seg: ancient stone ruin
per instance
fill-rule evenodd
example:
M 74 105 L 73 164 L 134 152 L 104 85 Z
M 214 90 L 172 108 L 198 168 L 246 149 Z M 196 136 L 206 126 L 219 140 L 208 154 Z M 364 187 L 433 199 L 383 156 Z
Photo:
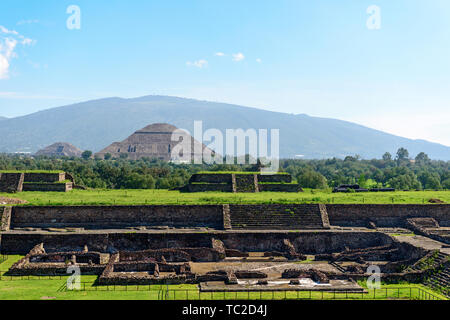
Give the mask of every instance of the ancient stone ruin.
M 372 189 L 361 188 L 359 184 L 343 184 L 333 188 L 333 193 L 345 192 L 343 193 L 350 192 L 393 192 L 396 190 L 393 188 L 370 188 Z
M 79 266 L 83 274 L 98 274 L 97 285 L 198 284 L 201 291 L 323 290 L 327 291 L 365 292 L 355 281 L 369 277 L 369 267 L 375 265 L 380 268 L 382 278 L 387 281 L 404 281 L 422 283 L 449 289 L 450 269 L 448 238 L 450 231 L 450 205 L 351 205 L 261 204 L 253 205 L 80 206 L 76 207 L 53 206 L 45 207 L 21 206 L 0 208 L 1 225 L 0 246 L 2 254 L 22 254 L 26 256 L 11 267 L 7 275 L 63 275 L 71 264 Z M 442 242 L 430 238 L 437 231 Z M 367 228 L 369 218 L 375 228 Z M 410 236 L 414 229 L 422 233 Z
M 210 191 L 223 192 L 262 192 L 266 191 L 277 192 L 303 192 L 302 188 L 298 184 L 292 183 L 292 178 L 290 174 L 280 173 L 267 174 L 255 173 L 236 173 L 232 172 L 226 173 L 215 173 L 200 173 L 192 175 L 187 186 L 183 187 L 180 191 L 191 192 L 206 192 Z
M 36 172 L 26 171 L 27 172 L 14 171 L 0 172 L 0 192 L 15 193 L 25 191 L 43 191 L 66 192 L 72 190 L 74 186 L 74 179 L 70 174 L 63 172 Z
M 94 155 L 103 159 L 107 153 L 113 158 L 125 157 L 131 160 L 135 160 L 143 158 L 152 158 L 167 161 L 175 160 L 177 156 L 183 159 L 190 159 L 185 161 L 189 163 L 196 157 L 201 157 L 205 152 L 209 152 L 211 155 L 215 155 L 215 153 L 186 133 L 181 133 L 178 141 L 172 141 L 172 135 L 178 128 L 169 124 L 155 123 L 137 131 L 122 142 L 115 142 Z M 189 156 L 182 154 L 177 155 L 174 151 L 177 145 L 184 141 L 190 141 L 191 150 Z
M 69 143 L 63 142 L 57 142 L 38 151 L 35 155 L 37 156 L 60 157 L 81 157 L 82 153 L 82 151 L 73 145 Z

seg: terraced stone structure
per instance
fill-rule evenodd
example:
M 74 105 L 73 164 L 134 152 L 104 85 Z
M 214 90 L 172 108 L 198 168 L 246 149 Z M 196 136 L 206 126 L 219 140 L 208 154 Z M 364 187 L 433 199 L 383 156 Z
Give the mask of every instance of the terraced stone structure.
M 132 285 L 192 283 L 199 284 L 201 291 L 278 290 L 351 290 L 365 292 L 353 281 L 366 278 L 370 275 L 368 267 L 374 264 L 380 267 L 383 279 L 387 281 L 404 281 L 424 283 L 447 290 L 450 275 L 449 248 L 445 243 L 431 238 L 431 231 L 449 235 L 450 229 L 450 206 L 445 204 L 427 205 L 338 205 L 274 204 L 236 205 L 223 205 L 109 206 L 66 206 L 38 207 L 28 206 L 0 207 L 1 228 L 0 247 L 2 254 L 20 254 L 25 256 L 9 270 L 9 274 L 62 274 L 70 265 L 78 265 L 84 274 L 97 274 L 99 285 Z M 424 234 L 411 235 L 412 229 L 418 230 Z
M 73 145 L 69 143 L 63 142 L 57 142 L 42 149 L 35 153 L 36 156 L 60 157 L 81 157 L 82 153 L 82 151 Z
M 121 142 L 115 142 L 110 145 L 94 155 L 102 159 L 108 154 L 113 158 L 125 157 L 131 160 L 137 160 L 143 158 L 152 158 L 167 161 L 176 160 L 177 156 L 173 153 L 178 144 L 184 141 L 189 141 L 191 148 L 189 155 L 180 155 L 181 158 L 186 160 L 189 164 L 196 157 L 201 157 L 205 152 L 209 152 L 213 157 L 215 153 L 186 133 L 181 133 L 178 141 L 172 141 L 172 134 L 179 129 L 173 125 L 162 123 L 156 123 L 139 130 L 134 133 L 126 139 Z
M 255 192 L 303 192 L 302 188 L 298 184 L 292 183 L 292 179 L 291 175 L 283 173 L 266 174 L 256 173 L 239 173 L 235 172 L 223 173 L 200 173 L 192 175 L 187 186 L 184 187 L 180 190 L 187 192 L 232 192 L 237 193 L 242 192 L 246 192 L 250 193 Z
M 15 171 L 1 172 L 0 170 L 0 192 L 12 193 L 26 191 L 40 191 L 44 192 L 48 191 L 59 192 L 66 192 L 72 190 L 74 186 L 74 181 L 72 176 L 64 172 L 29 172 L 31 171 L 23 172 Z

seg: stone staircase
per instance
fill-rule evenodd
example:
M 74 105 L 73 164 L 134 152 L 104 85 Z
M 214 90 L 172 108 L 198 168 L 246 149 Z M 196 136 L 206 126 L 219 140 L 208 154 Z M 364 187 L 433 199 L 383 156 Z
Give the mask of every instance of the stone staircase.
M 430 275 L 427 279 L 424 284 L 440 291 L 449 298 L 450 296 L 450 256 L 438 251 L 434 251 L 429 254 L 411 267 L 409 269 L 416 270 L 422 270 L 426 267 L 430 271 Z
M 450 256 L 440 253 L 437 259 L 442 266 L 434 273 L 428 278 L 425 284 L 438 290 L 448 297 L 450 297 Z
M 243 175 L 241 174 L 233 174 L 232 176 L 233 190 L 235 192 L 257 192 L 259 191 L 257 174 L 250 175 L 250 174 Z
M 318 204 L 304 205 L 278 205 L 272 204 L 270 205 L 230 205 L 230 209 L 231 225 L 232 229 L 257 229 L 274 230 L 283 229 L 287 230 L 310 229 L 327 229 L 330 227 L 323 218 L 323 214 Z
M 437 221 L 433 218 L 409 218 L 408 220 L 407 218 L 407 223 L 416 227 L 417 228 L 425 228 L 423 229 L 432 228 L 439 228 L 439 225 Z
M 345 268 L 344 268 L 340 265 L 338 264 L 334 261 L 329 261 L 328 263 L 342 273 L 346 273 L 347 272 Z

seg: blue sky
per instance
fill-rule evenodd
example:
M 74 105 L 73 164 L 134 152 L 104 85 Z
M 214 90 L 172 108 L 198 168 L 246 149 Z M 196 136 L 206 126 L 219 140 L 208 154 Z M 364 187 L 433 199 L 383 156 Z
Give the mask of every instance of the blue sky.
M 313 1 L 289 0 L 227 0 L 179 1 L 59 0 L 2 0 L 0 4 L 0 116 L 15 117 L 48 108 L 87 100 L 113 96 L 132 97 L 153 94 L 169 95 L 233 103 L 282 112 L 343 119 L 406 137 L 423 139 L 450 145 L 450 25 L 450 1 L 446 0 L 317 0 Z M 65 12 L 69 5 L 77 5 L 81 10 L 81 30 L 69 30 L 65 24 L 70 15 Z M 366 22 L 369 17 L 367 7 L 377 5 L 381 10 L 381 29 L 368 30 Z

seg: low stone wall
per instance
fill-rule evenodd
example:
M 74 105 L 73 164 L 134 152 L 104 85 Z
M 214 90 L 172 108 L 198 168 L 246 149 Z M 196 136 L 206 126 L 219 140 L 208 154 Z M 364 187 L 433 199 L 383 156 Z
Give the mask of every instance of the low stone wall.
M 303 189 L 297 184 L 285 184 L 281 183 L 277 184 L 263 183 L 264 184 L 259 184 L 259 191 L 262 192 L 303 192 Z
M 23 186 L 23 191 L 27 191 L 46 192 L 65 192 L 70 191 L 73 189 L 73 185 L 71 181 L 67 183 L 24 183 Z
M 27 182 L 44 182 L 49 183 L 60 182 L 66 180 L 66 175 L 64 172 L 56 173 L 36 173 L 30 172 L 24 174 L 24 181 Z
M 0 207 L 0 231 L 8 231 L 10 228 L 11 217 L 12 207 Z
M 438 241 L 445 243 L 450 244 L 450 238 L 448 237 L 442 236 L 438 233 L 432 232 L 439 227 L 435 219 L 431 218 L 406 218 L 406 227 L 414 232 L 414 233 L 425 236 Z
M 22 173 L 0 173 L 0 192 L 5 192 L 10 193 L 21 192 L 22 190 L 24 179 L 24 174 Z
M 222 260 L 225 258 L 225 253 L 221 253 L 216 249 L 210 248 L 200 247 L 198 248 L 169 248 L 152 250 L 148 250 L 133 252 L 120 252 L 120 261 L 136 261 L 154 259 L 158 261 L 162 261 L 162 258 L 168 262 L 187 262 L 191 261 L 196 262 L 214 262 Z
M 120 228 L 138 226 L 159 226 L 182 227 L 207 227 L 219 229 L 223 229 L 223 206 L 219 205 L 185 205 L 179 206 L 175 205 L 161 206 L 156 205 L 154 206 L 34 206 L 14 207 L 11 222 L 12 226 L 17 227 L 73 227 L 96 228 L 106 229 L 111 228 Z
M 230 174 L 195 174 L 193 175 L 192 175 L 189 181 L 191 183 L 196 183 L 194 182 L 201 183 L 224 183 L 231 184 L 232 180 L 231 177 L 233 176 Z
M 258 177 L 258 181 L 261 182 L 266 183 L 264 182 L 271 183 L 290 183 L 292 182 L 292 178 L 291 175 L 287 174 L 278 174 L 274 175 L 268 174 L 267 175 L 263 174 L 258 174 L 257 177 Z
M 393 239 L 385 234 L 377 232 L 334 232 L 330 231 L 316 232 L 292 232 L 288 231 L 272 232 L 229 232 L 181 233 L 90 233 L 86 234 L 66 233 L 55 234 L 43 233 L 39 234 L 33 233 L 2 233 L 1 238 L 1 254 L 27 254 L 37 243 L 45 243 L 46 252 L 82 251 L 85 245 L 89 246 L 89 250 L 101 252 L 124 251 L 136 251 L 149 249 L 202 247 L 209 248 L 213 239 L 221 240 L 227 249 L 232 249 L 244 252 L 257 252 L 276 251 L 283 252 L 285 248 L 284 240 L 288 239 L 299 253 L 306 254 L 320 254 L 344 251 L 346 248 L 353 249 L 380 246 L 392 243 Z
M 365 205 L 357 204 L 326 204 L 329 220 L 331 225 L 340 226 L 359 226 L 366 227 L 369 221 L 374 222 L 377 227 L 406 227 L 406 218 L 428 217 L 433 218 L 438 222 L 440 226 L 446 227 L 450 227 L 450 204 L 427 204 L 423 205 L 405 204 L 369 204 Z
M 44 228 L 53 227 L 78 227 L 104 229 L 146 226 L 190 227 L 205 227 L 217 229 L 241 228 L 274 229 L 291 229 L 327 228 L 331 226 L 354 226 L 367 227 L 370 223 L 377 227 L 406 227 L 406 218 L 433 218 L 443 227 L 450 226 L 450 205 L 446 204 L 424 205 L 367 205 L 355 204 L 349 205 L 343 204 L 315 205 L 293 204 L 262 204 L 260 205 L 186 205 L 122 206 L 19 206 L 13 207 L 11 215 L 11 228 L 28 227 Z
M 210 183 L 202 183 L 200 184 L 189 184 L 187 187 L 189 192 L 232 192 L 232 185 L 230 184 L 222 184 L 216 183 L 218 184 Z

